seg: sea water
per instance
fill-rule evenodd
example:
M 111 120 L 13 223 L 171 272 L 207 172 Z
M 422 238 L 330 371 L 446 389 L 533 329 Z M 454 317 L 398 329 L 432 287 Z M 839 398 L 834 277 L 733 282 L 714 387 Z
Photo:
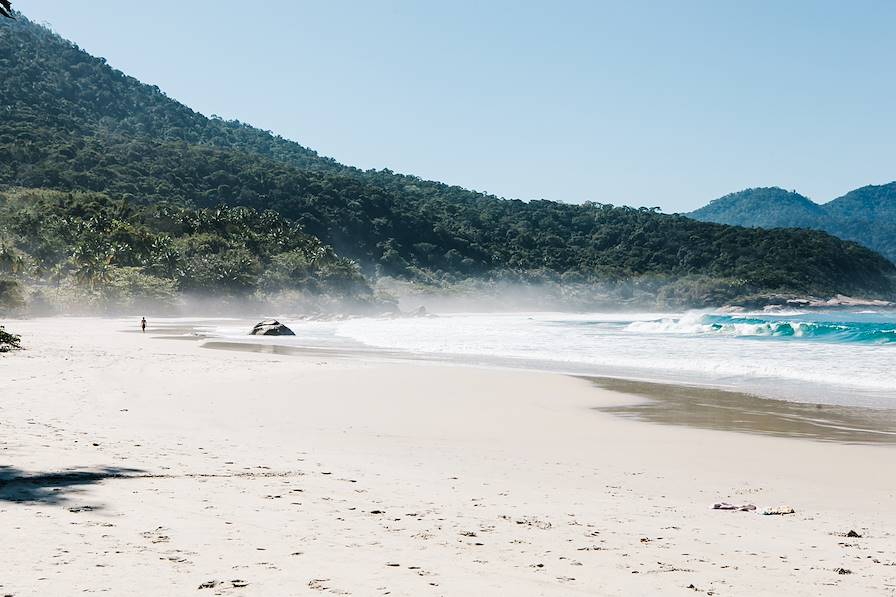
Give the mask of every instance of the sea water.
M 896 311 L 839 310 L 835 311 L 789 311 L 746 313 L 695 311 L 680 313 L 473 313 L 397 319 L 363 318 L 332 322 L 287 322 L 298 334 L 296 338 L 277 342 L 330 347 L 369 347 L 416 354 L 437 355 L 447 359 L 474 364 L 512 366 L 605 376 L 706 385 L 795 401 L 896 409 Z

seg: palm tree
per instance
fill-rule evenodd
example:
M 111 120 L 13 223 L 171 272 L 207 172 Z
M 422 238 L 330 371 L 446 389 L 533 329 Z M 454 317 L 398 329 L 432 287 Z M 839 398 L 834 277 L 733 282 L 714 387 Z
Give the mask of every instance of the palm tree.
M 177 250 L 173 248 L 171 238 L 166 235 L 161 235 L 154 240 L 151 246 L 149 269 L 154 272 L 170 278 L 176 278 L 178 273 L 181 259 Z
M 98 285 L 108 282 L 111 262 L 113 257 L 109 247 L 95 239 L 88 238 L 81 241 L 74 249 L 71 256 L 71 261 L 74 267 L 74 276 L 77 281 L 89 287 L 91 291 L 96 290 Z

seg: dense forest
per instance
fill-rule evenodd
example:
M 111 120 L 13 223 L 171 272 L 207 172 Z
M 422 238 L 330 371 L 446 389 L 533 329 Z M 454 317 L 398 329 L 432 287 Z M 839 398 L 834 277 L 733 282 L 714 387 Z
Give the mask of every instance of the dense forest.
M 766 294 L 853 294 L 892 296 L 896 268 L 876 253 L 820 232 L 789 230 L 767 231 L 699 222 L 685 217 L 610 205 L 508 200 L 388 171 L 364 171 L 342 165 L 300 145 L 241 123 L 205 117 L 113 68 L 50 31 L 23 18 L 0 25 L 0 190 L 0 244 L 6 269 L 6 287 L 0 286 L 0 301 L 12 304 L 79 292 L 110 300 L 133 295 L 169 296 L 202 290 L 220 296 L 266 297 L 285 292 L 378 301 L 371 287 L 386 278 L 431 287 L 450 287 L 475 280 L 611 289 L 614 297 L 626 301 L 645 288 L 665 304 L 718 304 Z
M 817 204 L 795 192 L 788 192 L 778 188 L 755 188 L 727 195 L 688 215 L 702 221 L 742 226 L 768 228 L 785 228 L 794 227 L 821 230 L 847 240 L 853 240 L 880 253 L 896 263 L 896 181 L 888 184 L 865 186 L 824 204 Z
M 370 304 L 373 293 L 355 263 L 335 255 L 333 250 L 272 210 L 261 212 L 248 208 L 191 209 L 162 202 L 138 206 L 97 193 L 72 193 L 22 189 L 0 194 L 0 225 L 5 237 L 0 243 L 0 273 L 46 282 L 35 289 L 30 299 L 35 304 L 58 304 L 69 308 L 86 303 L 127 305 L 142 301 L 171 305 L 180 292 L 244 297 L 251 293 L 262 293 L 269 299 L 278 298 L 301 304 L 317 303 L 321 296 L 337 302 L 347 299 Z M 13 305 L 25 302 L 19 288 L 7 287 L 4 303 Z

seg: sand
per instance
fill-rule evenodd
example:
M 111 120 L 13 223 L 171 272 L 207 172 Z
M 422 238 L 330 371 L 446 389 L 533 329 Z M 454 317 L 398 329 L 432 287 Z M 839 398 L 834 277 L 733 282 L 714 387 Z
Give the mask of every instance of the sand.
M 124 322 L 98 319 L 46 319 L 6 323 L 21 335 L 29 350 L 0 356 L 0 595 L 395 595 L 835 595 L 891 594 L 896 592 L 896 446 L 854 445 L 636 421 L 601 409 L 633 403 L 631 396 L 598 387 L 584 379 L 546 373 L 482 369 L 354 355 L 276 354 L 203 348 L 202 344 L 123 332 Z M 717 501 L 795 508 L 795 514 L 781 516 L 711 510 Z

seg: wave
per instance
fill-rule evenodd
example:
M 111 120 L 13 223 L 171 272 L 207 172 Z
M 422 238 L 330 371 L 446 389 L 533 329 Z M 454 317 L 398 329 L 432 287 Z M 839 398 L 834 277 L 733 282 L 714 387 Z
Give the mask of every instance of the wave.
M 649 321 L 633 321 L 624 328 L 626 332 L 654 334 L 711 335 L 723 335 L 737 337 L 760 337 L 809 340 L 843 343 L 880 344 L 896 343 L 896 323 L 869 321 L 815 321 L 808 319 L 783 319 L 745 315 L 721 315 L 708 313 L 694 312 L 679 317 L 665 318 Z

